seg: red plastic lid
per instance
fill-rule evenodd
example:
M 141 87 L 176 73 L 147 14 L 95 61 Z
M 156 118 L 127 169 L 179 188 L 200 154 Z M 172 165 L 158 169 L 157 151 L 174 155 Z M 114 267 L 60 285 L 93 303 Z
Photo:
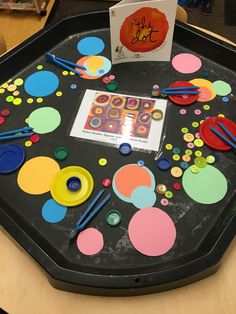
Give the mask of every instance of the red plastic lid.
M 206 145 L 216 150 L 225 151 L 232 149 L 232 148 L 216 135 L 210 128 L 212 126 L 220 132 L 226 137 L 230 140 L 231 140 L 227 135 L 221 128 L 217 123 L 218 122 L 222 122 L 227 129 L 235 136 L 236 136 L 236 124 L 231 120 L 223 117 L 219 117 L 217 116 L 215 117 L 210 117 L 205 120 L 200 126 L 200 128 L 199 132 L 202 139 Z
M 197 94 L 195 95 L 168 95 L 169 100 L 176 104 L 183 106 L 189 105 L 193 103 L 198 100 L 199 95 Z M 169 88 L 173 88 L 189 86 L 195 86 L 187 81 L 177 81 L 170 85 Z

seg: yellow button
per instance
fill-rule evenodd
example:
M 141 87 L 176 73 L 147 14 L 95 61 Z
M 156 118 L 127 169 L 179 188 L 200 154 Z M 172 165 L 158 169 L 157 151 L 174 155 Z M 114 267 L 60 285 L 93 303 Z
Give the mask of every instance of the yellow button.
M 173 167 L 171 170 L 171 175 L 176 178 L 178 178 L 182 176 L 183 172 L 181 168 L 179 167 Z
M 105 166 L 107 163 L 107 159 L 105 158 L 100 158 L 98 162 L 100 166 Z
M 186 133 L 185 135 L 184 133 L 183 139 L 187 142 L 192 142 L 194 139 L 194 135 L 190 133 Z
M 195 151 L 195 156 L 199 157 L 202 156 L 202 152 L 200 150 L 196 150 L 198 151 Z
M 171 150 L 173 148 L 172 144 L 166 144 L 165 147 L 167 150 Z
M 191 159 L 190 155 L 186 154 L 182 156 L 182 160 L 186 162 L 189 162 Z
M 181 129 L 181 132 L 185 134 L 188 133 L 188 128 L 184 127 Z
M 201 139 L 195 139 L 194 142 L 195 146 L 197 147 L 201 147 L 205 144 L 204 143 Z
M 190 168 L 191 172 L 195 174 L 197 174 L 199 171 L 199 167 L 195 166 L 197 165 L 192 165 Z
M 196 128 L 199 126 L 199 123 L 195 121 L 192 123 L 192 125 L 195 129 Z
M 185 151 L 185 155 L 186 154 L 191 156 L 193 152 L 192 151 L 191 149 L 186 149 Z
M 168 198 L 172 198 L 173 196 L 173 192 L 170 191 L 166 191 L 165 193 L 165 197 Z
M 208 155 L 206 158 L 207 163 L 209 164 L 213 164 L 215 161 L 215 157 L 212 155 Z
M 177 161 L 180 160 L 180 155 L 176 154 L 175 154 L 172 156 L 173 160 Z
M 25 146 L 28 147 L 32 146 L 32 142 L 29 140 L 25 142 Z
M 165 194 L 166 190 L 167 192 L 167 187 L 163 184 L 158 184 L 156 187 L 156 192 L 160 194 Z

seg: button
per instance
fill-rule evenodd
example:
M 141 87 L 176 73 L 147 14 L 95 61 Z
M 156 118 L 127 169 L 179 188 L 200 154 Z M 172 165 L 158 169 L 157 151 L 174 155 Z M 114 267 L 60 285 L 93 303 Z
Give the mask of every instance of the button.
M 223 97 L 222 99 L 224 102 L 228 102 L 229 101 L 229 97 L 225 97 L 227 96 Z
M 196 152 L 194 153 L 196 157 L 201 157 L 202 156 L 202 152 L 200 150 L 196 150 L 198 151 L 194 151 Z
M 3 117 L 6 117 L 10 115 L 10 110 L 8 109 L 2 109 L 0 113 Z
M 180 167 L 185 170 L 189 167 L 189 164 L 188 163 L 183 161 L 183 162 L 180 163 Z
M 121 145 L 120 143 L 119 150 L 120 154 L 124 156 L 127 156 L 131 154 L 132 150 L 132 148 L 130 144 L 128 143 L 122 143 Z
M 186 149 L 185 152 L 185 154 L 190 155 L 190 157 L 193 153 L 191 149 Z
M 177 182 L 176 181 L 173 185 L 173 189 L 177 191 L 181 189 L 181 184 Z
M 183 95 L 168 95 L 168 98 L 174 103 L 182 106 L 189 105 L 193 103 L 198 100 L 199 95 L 198 94 L 194 95 L 187 95 L 181 94 Z M 187 81 L 177 81 L 169 86 L 169 88 L 170 88 L 186 87 L 195 86 Z
M 188 128 L 184 127 L 181 129 L 181 132 L 185 134 L 188 133 Z
M 152 119 L 158 121 L 162 119 L 163 117 L 163 112 L 159 109 L 154 109 L 153 111 L 152 109 L 151 115 Z
M 180 160 L 180 155 L 176 154 L 175 154 L 172 156 L 173 160 L 177 161 Z
M 164 157 L 162 158 L 161 158 L 155 161 L 156 164 L 158 168 L 159 169 L 163 171 L 164 171 L 168 170 L 171 166 L 171 161 L 168 159 Z
M 103 187 L 107 188 L 111 186 L 112 182 L 109 178 L 104 178 L 106 179 L 103 179 L 101 183 L 102 183 Z
M 174 147 L 172 151 L 174 154 L 180 154 L 181 153 L 181 149 L 177 147 Z
M 3 125 L 5 121 L 5 118 L 1 116 L 0 117 L 0 125 Z
M 183 172 L 181 168 L 179 167 L 173 167 L 171 170 L 171 175 L 176 178 L 178 178 L 182 176 Z
M 191 159 L 190 155 L 189 155 L 186 154 L 182 156 L 183 161 L 185 162 L 189 162 Z
M 2 144 L 4 145 L 0 145 L 0 173 L 11 173 L 18 169 L 23 163 L 25 159 L 25 151 L 23 147 L 17 144 Z
M 197 147 L 202 147 L 204 145 L 204 141 L 203 143 L 202 139 L 195 139 L 194 141 L 194 145 Z
M 195 121 L 193 123 L 192 121 L 192 125 L 195 129 L 196 128 L 199 126 L 199 123 Z
M 203 109 L 207 111 L 210 110 L 210 105 L 206 104 L 203 106 Z
M 173 196 L 173 192 L 169 191 L 166 191 L 165 194 L 166 198 L 172 198 Z
M 201 157 L 197 157 L 194 159 L 194 163 L 197 167 L 202 168 L 206 167 L 207 165 L 207 160 L 203 157 L 199 156 Z
M 116 91 L 118 87 L 118 85 L 117 81 L 113 81 L 115 80 L 108 82 L 106 85 L 106 89 L 111 92 Z
M 167 150 L 171 150 L 173 146 L 171 145 L 173 144 L 169 144 L 169 143 L 165 145 L 165 147 Z
M 183 139 L 187 142 L 192 142 L 194 139 L 194 135 L 190 133 L 186 133 L 185 135 L 184 133 Z
M 105 84 L 109 82 L 110 82 L 110 78 L 109 77 L 104 77 L 102 80 L 104 84 L 105 82 Z
M 187 142 L 187 147 L 191 149 L 195 147 L 194 143 L 190 142 L 188 144 Z
M 119 211 L 116 210 L 112 210 L 108 212 L 106 216 L 106 221 L 110 226 L 114 227 L 118 225 L 119 225 L 119 224 L 121 220 L 121 215 Z
M 167 192 L 167 187 L 163 184 L 159 184 L 155 187 L 157 188 L 155 189 L 157 193 L 161 194 L 165 194 L 166 190 Z
M 111 80 L 115 80 L 115 75 L 110 75 L 109 78 Z
M 214 156 L 212 155 L 208 155 L 206 158 L 207 163 L 209 164 L 213 164 L 215 161 L 216 160 Z
M 190 168 L 191 172 L 195 174 L 197 174 L 199 171 L 199 167 L 195 166 L 197 165 L 192 165 Z
M 66 181 L 66 185 L 69 190 L 73 192 L 76 191 L 78 191 L 81 187 L 81 181 L 78 177 L 74 176 L 72 177 L 71 177 Z
M 100 158 L 98 162 L 100 166 L 105 166 L 107 163 L 107 159 L 105 158 Z
M 143 160 L 139 160 L 137 163 L 138 166 L 141 167 L 145 165 L 144 161 Z
M 64 147 L 59 147 L 55 150 L 54 155 L 57 160 L 58 160 L 62 161 L 66 159 L 68 155 L 68 149 Z
M 31 147 L 32 146 L 32 142 L 29 140 L 25 142 L 25 146 L 27 147 Z
M 165 198 L 162 198 L 160 201 L 161 205 L 165 207 L 169 205 L 169 200 Z
M 32 143 L 36 143 L 39 142 L 40 138 L 41 137 L 37 134 L 32 134 L 29 139 Z

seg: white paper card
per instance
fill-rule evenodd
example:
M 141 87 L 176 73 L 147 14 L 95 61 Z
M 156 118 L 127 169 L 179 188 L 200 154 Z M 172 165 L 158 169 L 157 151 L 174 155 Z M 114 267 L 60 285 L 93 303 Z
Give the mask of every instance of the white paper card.
M 158 151 L 159 149 L 163 125 L 165 116 L 167 101 L 165 100 L 111 93 L 100 91 L 87 89 L 81 103 L 70 133 L 71 136 L 98 142 L 102 144 L 106 144 L 118 146 L 122 143 L 127 142 L 135 149 L 149 150 Z M 161 116 L 160 120 L 156 120 L 152 119 L 151 114 L 154 109 L 158 109 L 158 115 Z
M 156 0 L 152 1 L 124 0 L 109 9 L 110 19 L 111 46 L 112 62 L 114 64 L 126 62 L 147 61 L 169 61 L 171 53 L 174 26 L 177 6 L 177 0 Z

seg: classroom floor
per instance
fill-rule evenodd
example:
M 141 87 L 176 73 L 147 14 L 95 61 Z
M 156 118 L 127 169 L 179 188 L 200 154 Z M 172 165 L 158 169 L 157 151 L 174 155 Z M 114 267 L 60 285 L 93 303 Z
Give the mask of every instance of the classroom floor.
M 225 23 L 224 0 L 212 0 L 213 6 L 213 12 L 211 16 L 206 16 L 201 13 L 199 9 L 192 11 L 187 10 L 188 16 L 188 23 L 204 28 L 208 30 L 216 33 L 236 43 L 236 26 L 226 26 Z M 54 9 L 49 16 L 48 23 L 57 21 L 69 15 L 74 15 L 87 12 L 95 11 L 106 10 L 113 5 L 117 3 L 113 1 L 94 1 L 88 0 L 84 1 L 72 0 L 56 0 L 55 2 Z

